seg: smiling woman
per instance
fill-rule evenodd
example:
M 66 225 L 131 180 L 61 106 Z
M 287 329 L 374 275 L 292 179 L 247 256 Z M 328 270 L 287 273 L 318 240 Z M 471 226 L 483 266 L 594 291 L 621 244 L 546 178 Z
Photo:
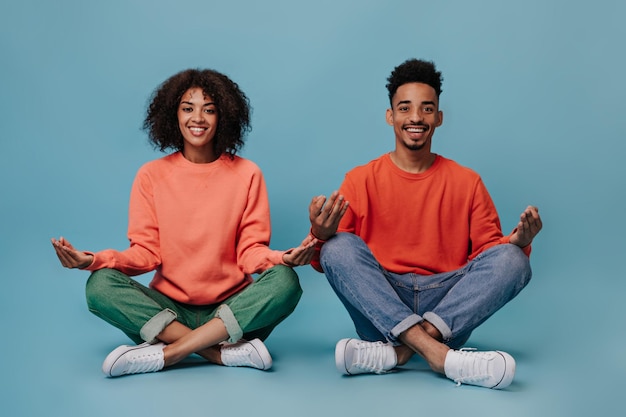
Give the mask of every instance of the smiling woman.
M 216 106 L 211 97 L 207 96 L 200 88 L 195 87 L 188 90 L 183 94 L 177 114 L 178 116 L 179 128 L 183 137 L 184 142 L 182 151 L 185 158 L 194 163 L 209 163 L 217 159 L 214 149 L 213 140 L 218 123 L 218 118 Z
M 212 70 L 187 70 L 175 75 L 163 83 L 154 93 L 144 124 L 152 142 L 163 151 L 171 148 L 175 152 L 140 167 L 131 190 L 128 233 L 130 247 L 122 251 L 110 249 L 95 253 L 77 250 L 64 238 L 51 240 L 62 266 L 92 271 L 86 290 L 89 311 L 121 330 L 138 345 L 122 345 L 109 354 L 103 364 L 103 371 L 108 377 L 158 371 L 196 353 L 210 362 L 227 366 L 245 366 L 266 370 L 272 366 L 272 359 L 263 342 L 277 325 L 295 309 L 302 292 L 297 275 L 291 267 L 308 264 L 312 258 L 317 240 L 308 235 L 298 247 L 285 251 L 270 250 L 270 213 L 265 181 L 257 164 L 236 155 L 250 126 L 248 99 L 235 83 L 224 75 Z M 155 270 L 154 277 L 147 288 L 131 277 Z
M 183 151 L 184 145 L 184 132 L 181 128 L 179 118 L 182 113 L 193 112 L 194 104 L 200 106 L 198 110 L 206 105 L 205 111 L 209 114 L 209 109 L 218 114 L 212 137 L 215 157 L 225 154 L 234 155 L 243 147 L 245 135 L 251 130 L 250 117 L 250 107 L 248 98 L 235 82 L 226 76 L 216 71 L 208 69 L 203 70 L 189 69 L 174 75 L 164 82 L 154 93 L 144 123 L 144 127 L 147 131 L 153 144 L 162 151 L 171 150 Z M 196 94 L 193 99 L 190 95 L 193 89 Z M 212 107 L 207 104 L 212 102 Z

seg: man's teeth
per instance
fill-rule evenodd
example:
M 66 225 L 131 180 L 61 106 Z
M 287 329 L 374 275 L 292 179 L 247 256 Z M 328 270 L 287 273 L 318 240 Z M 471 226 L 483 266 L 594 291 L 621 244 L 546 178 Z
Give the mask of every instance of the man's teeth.
M 411 127 L 407 128 L 407 131 L 414 133 L 422 133 L 426 131 L 426 129 L 422 127 Z

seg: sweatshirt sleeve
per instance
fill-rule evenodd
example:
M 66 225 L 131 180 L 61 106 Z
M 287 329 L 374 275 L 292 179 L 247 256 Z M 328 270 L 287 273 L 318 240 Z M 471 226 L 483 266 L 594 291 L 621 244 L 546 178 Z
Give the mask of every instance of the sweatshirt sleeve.
M 269 248 L 271 233 L 271 225 L 269 203 L 266 185 L 261 171 L 257 169 L 251 177 L 249 187 L 247 205 L 243 213 L 238 233 L 237 254 L 238 263 L 245 274 L 260 273 L 278 264 L 283 264 L 283 255 L 285 251 L 273 250 Z
M 473 259 L 479 254 L 491 247 L 501 243 L 506 243 L 503 237 L 499 217 L 494 204 L 482 180 L 478 178 L 475 183 L 473 196 L 469 215 L 470 247 L 469 259 Z
M 498 244 L 505 244 L 510 243 L 510 236 L 516 231 L 514 230 L 507 236 L 503 236 L 500 221 L 494 204 L 483 182 L 479 179 L 477 183 L 472 208 L 470 223 L 470 230 L 471 252 L 469 259 L 472 259 L 485 250 Z M 528 256 L 530 256 L 531 250 L 531 244 L 521 249 Z
M 94 253 L 94 259 L 91 265 L 84 269 L 93 271 L 104 268 L 113 268 L 131 276 L 139 275 L 153 270 L 160 264 L 159 239 L 159 230 L 154 205 L 152 184 L 149 176 L 144 170 L 140 170 L 135 179 L 131 191 L 129 207 L 129 214 L 128 237 L 130 244 L 128 249 L 121 251 L 109 249 Z

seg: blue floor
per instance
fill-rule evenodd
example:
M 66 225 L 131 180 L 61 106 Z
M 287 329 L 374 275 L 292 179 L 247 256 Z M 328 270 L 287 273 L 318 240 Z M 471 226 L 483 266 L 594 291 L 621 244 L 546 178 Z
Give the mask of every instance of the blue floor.
M 575 280 L 566 274 L 558 275 L 546 265 L 536 265 L 533 281 L 517 298 L 475 332 L 467 345 L 481 349 L 502 349 L 516 357 L 518 369 L 514 382 L 507 390 L 499 391 L 469 386 L 456 387 L 453 382 L 430 371 L 421 359 L 415 358 L 399 371 L 384 375 L 341 376 L 334 367 L 334 345 L 339 338 L 354 336 L 349 318 L 321 275 L 307 268 L 299 269 L 305 294 L 295 313 L 283 323 L 266 342 L 274 360 L 273 370 L 266 372 L 245 368 L 230 368 L 204 364 L 199 358 L 191 357 L 181 365 L 159 373 L 106 379 L 99 368 L 106 354 L 119 344 L 127 343 L 125 336 L 86 311 L 82 297 L 85 272 L 62 270 L 51 256 L 42 258 L 40 264 L 13 284 L 13 290 L 0 295 L 3 307 L 2 328 L 6 337 L 1 347 L 3 362 L 1 380 L 0 403 L 7 416 L 46 416 L 217 415 L 252 413 L 259 416 L 380 415 L 424 415 L 444 412 L 451 415 L 502 416 L 571 416 L 618 415 L 608 411 L 623 409 L 621 398 L 626 368 L 623 352 L 624 336 L 622 299 L 626 285 L 622 281 L 614 282 L 610 294 L 582 303 L 588 295 L 588 288 L 571 288 L 566 295 L 560 290 L 565 282 Z M 35 281 L 44 291 L 32 292 Z M 620 320 L 605 320 L 617 314 Z

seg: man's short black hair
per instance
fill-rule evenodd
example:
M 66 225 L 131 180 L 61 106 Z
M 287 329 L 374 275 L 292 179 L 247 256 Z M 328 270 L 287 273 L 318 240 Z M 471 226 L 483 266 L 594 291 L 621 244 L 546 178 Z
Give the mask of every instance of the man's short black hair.
M 388 82 L 386 88 L 388 89 L 390 104 L 398 88 L 403 85 L 409 83 L 422 83 L 430 85 L 435 91 L 438 98 L 442 91 L 441 87 L 443 80 L 441 72 L 437 71 L 434 62 L 415 59 L 409 59 L 394 68 L 391 74 L 387 79 Z

